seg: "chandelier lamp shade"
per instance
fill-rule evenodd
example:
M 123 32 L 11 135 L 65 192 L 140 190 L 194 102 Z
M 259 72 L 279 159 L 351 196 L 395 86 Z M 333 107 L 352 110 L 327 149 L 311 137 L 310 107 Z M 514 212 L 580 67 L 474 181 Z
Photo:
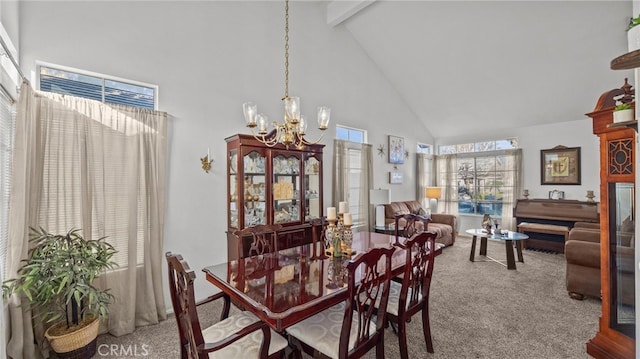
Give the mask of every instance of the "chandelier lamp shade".
M 259 141 L 265 145 L 271 147 L 281 144 L 288 148 L 292 146 L 299 148 L 318 143 L 322 138 L 330 120 L 330 108 L 325 106 L 318 107 L 317 114 L 318 129 L 322 131 L 321 137 L 314 141 L 309 141 L 304 138 L 306 132 L 308 123 L 301 113 L 300 102 L 300 97 L 290 97 L 288 92 L 289 66 L 289 0 L 285 0 L 285 92 L 282 100 L 284 104 L 284 122 L 278 122 L 274 121 L 271 125 L 273 129 L 270 129 L 267 116 L 257 111 L 257 105 L 252 102 L 247 102 L 243 104 L 243 111 L 247 127 L 251 129 L 253 136 Z

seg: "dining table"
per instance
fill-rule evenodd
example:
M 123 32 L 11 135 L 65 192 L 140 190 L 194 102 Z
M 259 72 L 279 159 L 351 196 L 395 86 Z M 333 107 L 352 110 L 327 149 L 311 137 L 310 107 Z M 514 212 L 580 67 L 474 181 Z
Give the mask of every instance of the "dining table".
M 346 266 L 351 257 L 374 248 L 395 246 L 396 239 L 395 235 L 371 232 L 354 232 L 350 255 L 346 254 L 340 257 L 333 257 L 326 252 L 324 242 L 310 243 L 256 256 L 230 260 L 203 268 L 207 280 L 229 296 L 238 307 L 251 312 L 276 331 L 282 332 L 288 327 L 345 300 L 347 296 L 347 273 Z M 392 276 L 401 275 L 404 271 L 406 259 L 406 249 L 397 245 L 392 257 Z M 442 252 L 442 245 L 436 245 L 436 256 Z

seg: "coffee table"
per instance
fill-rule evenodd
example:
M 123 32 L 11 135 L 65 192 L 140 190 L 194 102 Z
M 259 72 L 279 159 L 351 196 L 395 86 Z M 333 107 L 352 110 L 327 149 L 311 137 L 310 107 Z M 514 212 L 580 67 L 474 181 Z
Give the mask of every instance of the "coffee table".
M 514 244 L 516 248 L 519 262 L 524 263 L 522 252 L 521 240 L 530 238 L 526 234 L 510 231 L 502 231 L 502 233 L 497 234 L 493 234 L 481 229 L 470 229 L 465 232 L 473 236 L 470 257 L 470 261 L 474 262 L 476 242 L 479 236 L 481 240 L 480 247 L 480 255 L 484 256 L 491 261 L 504 265 L 510 270 L 516 270 L 515 256 L 513 250 Z M 506 256 L 507 257 L 506 264 L 499 260 L 487 256 L 487 239 L 505 242 Z
M 383 226 L 375 226 L 374 228 L 374 232 L 379 233 L 393 235 L 395 234 L 395 223 L 394 223 Z

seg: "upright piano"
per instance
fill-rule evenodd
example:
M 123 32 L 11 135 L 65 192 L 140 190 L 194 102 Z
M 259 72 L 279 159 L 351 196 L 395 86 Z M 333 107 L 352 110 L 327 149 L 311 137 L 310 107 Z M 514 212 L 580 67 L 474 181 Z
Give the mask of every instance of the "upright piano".
M 513 211 L 513 215 L 516 219 L 517 226 L 526 223 L 531 223 L 562 226 L 573 228 L 576 222 L 587 222 L 598 223 L 599 219 L 598 202 L 593 202 L 572 200 L 556 199 L 518 199 Z M 523 230 L 530 238 L 524 244 L 526 248 L 533 249 L 539 249 L 563 253 L 565 236 L 558 234 L 543 233 Z

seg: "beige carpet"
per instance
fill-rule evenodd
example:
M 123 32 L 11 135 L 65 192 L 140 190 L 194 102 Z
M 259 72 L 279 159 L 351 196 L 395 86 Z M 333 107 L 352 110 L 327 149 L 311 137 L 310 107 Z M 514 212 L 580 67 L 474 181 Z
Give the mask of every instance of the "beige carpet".
M 563 254 L 550 254 L 528 251 L 524 252 L 524 263 L 517 263 L 518 269 L 512 272 L 499 264 L 491 262 L 469 262 L 470 238 L 459 236 L 455 245 L 444 250 L 442 255 L 436 258 L 434 280 L 431 289 L 430 303 L 431 323 L 435 354 L 427 354 L 421 332 L 421 320 L 418 315 L 408 326 L 409 353 L 411 358 L 493 358 L 516 359 L 589 358 L 585 350 L 585 343 L 596 334 L 600 312 L 600 300 L 590 298 L 580 301 L 570 300 L 565 289 L 565 259 Z M 98 337 L 99 351 L 95 358 L 107 357 L 120 358 L 179 358 L 178 333 L 174 320 L 168 320 L 158 325 L 139 328 L 133 334 L 116 338 L 108 334 Z M 389 327 L 385 334 L 385 354 L 387 358 L 399 358 L 397 338 Z M 488 254 L 497 259 L 506 259 L 504 244 L 489 241 Z M 200 318 L 204 325 L 218 316 L 219 306 L 210 305 L 201 312 Z M 365 358 L 375 358 L 374 352 L 370 352 Z M 198 280 L 206 280 L 200 274 Z

